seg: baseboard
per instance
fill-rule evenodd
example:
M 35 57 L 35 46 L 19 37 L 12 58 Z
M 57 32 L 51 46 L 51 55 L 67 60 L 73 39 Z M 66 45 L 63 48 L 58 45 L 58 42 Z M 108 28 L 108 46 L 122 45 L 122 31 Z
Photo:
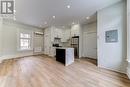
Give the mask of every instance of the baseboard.
M 82 56 L 81 58 L 85 58 L 97 60 L 97 58 L 87 57 Z
M 33 55 L 40 55 L 45 53 L 43 52 L 37 52 L 33 53 Z
M 12 59 L 21 57 L 32 56 L 34 54 L 31 52 L 27 53 L 23 53 L 14 55 L 9 55 L 1 56 L 0 59 L 0 63 L 3 63 L 1 62 L 8 59 Z
M 108 70 L 120 73 L 127 74 L 127 73 L 128 72 L 119 70 L 106 67 L 98 65 L 99 68 L 107 69 Z
M 1 64 L 4 60 L 13 59 L 24 57 L 35 56 L 40 55 L 44 55 L 44 53 L 38 53 L 36 54 L 32 52 L 28 53 L 25 53 L 13 55 L 0 56 L 0 62 Z

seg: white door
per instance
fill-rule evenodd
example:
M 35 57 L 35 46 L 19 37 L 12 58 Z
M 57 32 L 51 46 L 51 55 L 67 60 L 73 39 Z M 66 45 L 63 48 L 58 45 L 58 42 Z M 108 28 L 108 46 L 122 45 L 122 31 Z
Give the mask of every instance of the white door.
M 84 57 L 87 57 L 97 59 L 97 36 L 96 32 L 88 33 L 84 32 L 83 37 L 84 35 L 83 40 L 83 53 Z

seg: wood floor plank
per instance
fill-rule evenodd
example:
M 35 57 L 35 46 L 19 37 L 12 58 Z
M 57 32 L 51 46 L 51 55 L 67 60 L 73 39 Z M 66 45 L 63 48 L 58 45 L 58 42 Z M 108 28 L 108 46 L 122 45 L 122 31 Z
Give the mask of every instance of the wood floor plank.
M 25 58 L 7 60 L 0 64 L 0 87 L 130 87 L 130 81 L 126 75 L 124 74 L 119 73 L 111 71 L 104 69 L 98 68 L 95 64 L 97 63 L 93 60 L 87 59 L 86 58 L 74 60 L 76 62 L 71 65 L 66 67 L 62 64 L 56 61 L 55 62 L 55 58 L 51 58 L 47 56 L 43 55 L 40 56 L 39 56 L 23 57 Z

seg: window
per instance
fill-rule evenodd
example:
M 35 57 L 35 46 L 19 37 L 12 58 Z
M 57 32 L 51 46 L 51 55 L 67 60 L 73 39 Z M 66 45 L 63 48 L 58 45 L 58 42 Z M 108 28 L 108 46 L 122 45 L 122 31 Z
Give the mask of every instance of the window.
M 20 33 L 20 41 L 19 39 L 20 43 L 19 42 L 20 47 L 19 45 L 20 50 L 31 50 L 31 34 L 25 33 Z

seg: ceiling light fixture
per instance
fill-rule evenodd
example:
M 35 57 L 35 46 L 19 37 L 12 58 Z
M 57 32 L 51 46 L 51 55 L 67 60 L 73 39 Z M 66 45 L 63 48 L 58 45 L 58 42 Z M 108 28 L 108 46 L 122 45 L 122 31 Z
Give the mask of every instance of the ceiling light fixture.
M 44 22 L 44 24 L 47 24 L 47 22 Z
M 55 17 L 57 16 L 53 16 L 53 19 L 57 18 Z
M 90 17 L 86 17 L 87 20 L 91 18 Z
M 72 6 L 68 5 L 67 4 L 67 8 L 70 8 Z
M 16 13 L 16 10 L 14 10 L 14 13 Z

